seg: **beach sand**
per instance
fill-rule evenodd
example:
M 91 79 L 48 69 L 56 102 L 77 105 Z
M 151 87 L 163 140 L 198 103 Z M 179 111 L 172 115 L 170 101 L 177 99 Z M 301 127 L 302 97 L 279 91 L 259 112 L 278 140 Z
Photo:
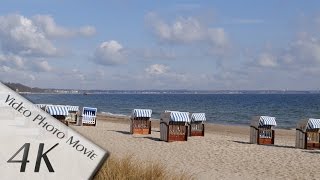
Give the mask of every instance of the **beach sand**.
M 249 127 L 241 126 L 233 126 L 210 124 L 206 124 L 206 128 L 205 137 L 189 137 L 187 142 L 173 142 L 169 143 L 159 140 L 160 135 L 159 128 L 159 121 L 152 121 L 152 131 L 151 135 L 133 135 L 129 134 L 129 117 L 116 117 L 99 115 L 97 119 L 97 127 L 79 126 L 71 126 L 71 127 L 107 150 L 113 155 L 122 156 L 130 155 L 139 160 L 146 163 L 154 162 L 161 163 L 171 172 L 177 174 L 182 173 L 186 173 L 197 179 L 320 179 L 319 165 L 320 151 L 297 149 L 294 147 L 295 143 L 295 130 L 290 130 L 276 129 L 275 134 L 275 146 L 270 146 L 249 144 Z

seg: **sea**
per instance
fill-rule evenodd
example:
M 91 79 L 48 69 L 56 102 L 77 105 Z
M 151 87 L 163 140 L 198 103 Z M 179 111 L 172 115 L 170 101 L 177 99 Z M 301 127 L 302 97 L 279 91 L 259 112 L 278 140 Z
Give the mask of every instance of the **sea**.
M 39 104 L 54 104 L 73 105 L 91 107 L 96 107 L 100 113 L 118 116 L 130 116 L 133 109 L 152 109 L 152 119 L 160 119 L 160 113 L 166 110 L 202 113 L 206 113 L 206 118 L 208 123 L 224 124 L 229 125 L 249 125 L 250 121 L 253 116 L 259 116 L 263 115 L 276 117 L 278 128 L 290 129 L 295 128 L 298 121 L 305 118 L 320 118 L 320 94 L 90 94 L 86 95 L 80 94 L 24 94 L 23 96 L 30 100 L 31 102 Z

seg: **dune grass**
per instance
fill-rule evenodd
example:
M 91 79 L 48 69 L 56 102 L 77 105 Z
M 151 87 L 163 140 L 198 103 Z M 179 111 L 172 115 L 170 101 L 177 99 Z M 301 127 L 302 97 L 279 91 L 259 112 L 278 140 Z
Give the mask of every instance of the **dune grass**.
M 140 163 L 132 158 L 132 156 L 126 156 L 122 158 L 111 156 L 103 165 L 99 171 L 94 178 L 96 180 L 103 180 L 107 179 L 116 180 L 177 180 L 192 179 L 191 176 L 186 175 L 186 172 L 179 175 L 172 175 L 162 164 L 156 163 L 152 163 L 143 165 L 140 161 Z

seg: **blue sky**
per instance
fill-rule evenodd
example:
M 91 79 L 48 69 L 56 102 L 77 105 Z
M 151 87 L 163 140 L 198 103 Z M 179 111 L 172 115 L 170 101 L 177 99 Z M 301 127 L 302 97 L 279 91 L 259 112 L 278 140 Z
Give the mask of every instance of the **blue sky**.
M 308 2 L 284 0 L 256 1 L 133 1 L 126 0 L 114 1 L 47 1 L 31 0 L 27 1 L 7 0 L 0 7 L 0 75 L 2 81 L 19 82 L 33 87 L 89 89 L 186 89 L 219 90 L 223 89 L 234 90 L 238 89 L 245 90 L 273 89 L 280 90 L 319 90 L 320 78 L 320 3 L 314 0 Z

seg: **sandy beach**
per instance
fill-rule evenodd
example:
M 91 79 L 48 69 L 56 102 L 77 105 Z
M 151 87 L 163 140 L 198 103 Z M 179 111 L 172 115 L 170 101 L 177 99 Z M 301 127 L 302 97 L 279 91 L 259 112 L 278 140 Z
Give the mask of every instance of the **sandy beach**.
M 99 115 L 97 121 L 97 127 L 77 126 L 70 126 L 114 155 L 121 156 L 131 155 L 135 158 L 146 163 L 155 162 L 164 164 L 171 173 L 179 173 L 184 172 L 190 175 L 195 179 L 319 179 L 320 175 L 318 168 L 320 164 L 319 158 L 320 151 L 297 149 L 294 147 L 295 143 L 295 130 L 276 129 L 275 146 L 269 146 L 249 144 L 249 127 L 241 126 L 233 126 L 210 124 L 206 124 L 206 128 L 205 137 L 189 137 L 187 142 L 173 142 L 169 143 L 160 141 L 159 121 L 155 120 L 152 121 L 152 133 L 149 135 L 133 135 L 129 134 L 129 117 L 116 117 Z

